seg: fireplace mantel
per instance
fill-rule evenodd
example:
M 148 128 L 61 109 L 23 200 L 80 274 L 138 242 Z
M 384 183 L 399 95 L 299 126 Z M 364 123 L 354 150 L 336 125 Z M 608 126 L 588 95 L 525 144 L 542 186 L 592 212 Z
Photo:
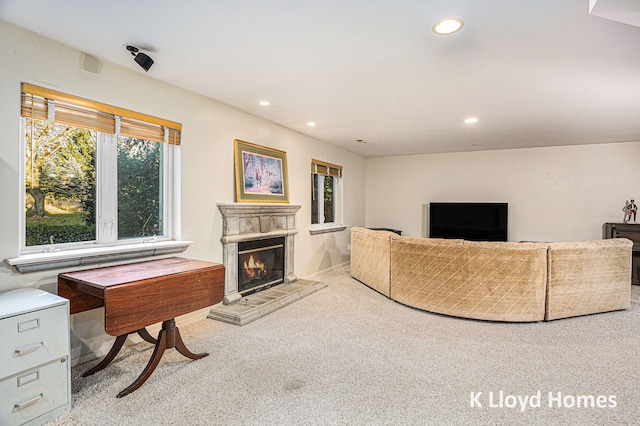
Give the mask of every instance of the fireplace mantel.
M 295 216 L 301 206 L 288 204 L 234 203 L 221 203 L 217 205 L 223 217 L 223 227 L 221 241 L 223 245 L 223 257 L 226 275 L 225 286 L 224 304 L 229 304 L 239 301 L 242 297 L 238 290 L 238 242 L 277 237 L 285 237 L 285 283 L 295 282 L 297 278 L 293 273 L 294 259 L 294 235 L 298 233 Z
M 234 216 L 240 216 L 245 217 L 257 215 L 274 214 L 282 215 L 291 214 L 295 215 L 302 205 L 284 204 L 274 204 L 252 203 L 219 203 L 218 206 L 223 216 L 223 217 Z

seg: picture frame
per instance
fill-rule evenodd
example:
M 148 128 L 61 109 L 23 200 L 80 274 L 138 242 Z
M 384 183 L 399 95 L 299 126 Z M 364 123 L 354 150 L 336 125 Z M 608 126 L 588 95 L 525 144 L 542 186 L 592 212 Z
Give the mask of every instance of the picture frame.
M 235 181 L 237 202 L 278 203 L 289 203 L 288 170 L 286 152 L 236 139 L 234 145 Z

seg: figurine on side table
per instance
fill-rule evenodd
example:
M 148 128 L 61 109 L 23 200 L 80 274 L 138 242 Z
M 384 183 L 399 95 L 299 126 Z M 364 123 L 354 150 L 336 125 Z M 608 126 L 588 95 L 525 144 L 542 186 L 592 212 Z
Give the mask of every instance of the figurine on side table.
M 624 208 L 623 206 L 623 210 L 625 213 L 624 223 L 636 223 L 636 216 L 638 208 L 633 198 L 631 198 L 630 202 L 626 202 Z

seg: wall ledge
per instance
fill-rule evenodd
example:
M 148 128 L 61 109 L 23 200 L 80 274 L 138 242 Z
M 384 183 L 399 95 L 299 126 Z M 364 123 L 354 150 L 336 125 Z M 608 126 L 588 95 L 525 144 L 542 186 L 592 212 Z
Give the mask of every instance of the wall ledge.
M 324 234 L 324 233 L 339 232 L 345 230 L 349 225 L 338 225 L 332 224 L 330 225 L 313 225 L 309 228 L 309 232 L 311 235 Z
M 25 273 L 62 268 L 76 267 L 101 263 L 118 261 L 176 253 L 185 251 L 193 241 L 163 241 L 92 248 L 73 249 L 23 255 L 13 258 L 5 259 L 5 262 L 21 273 Z

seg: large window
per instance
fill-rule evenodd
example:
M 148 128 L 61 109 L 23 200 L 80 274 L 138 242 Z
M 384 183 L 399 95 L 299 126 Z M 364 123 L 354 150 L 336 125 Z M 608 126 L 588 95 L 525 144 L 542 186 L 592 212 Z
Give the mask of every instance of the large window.
M 68 248 L 125 244 L 140 242 L 170 240 L 175 238 L 176 205 L 174 198 L 176 178 L 173 164 L 178 154 L 180 124 L 136 113 L 23 83 L 22 112 L 24 151 L 24 227 L 22 253 L 36 253 Z
M 342 183 L 342 166 L 337 165 L 317 160 L 312 160 L 311 169 L 311 184 L 312 188 L 311 199 L 311 219 L 312 227 L 318 228 L 330 226 L 341 225 L 342 221 L 342 197 L 341 193 Z

